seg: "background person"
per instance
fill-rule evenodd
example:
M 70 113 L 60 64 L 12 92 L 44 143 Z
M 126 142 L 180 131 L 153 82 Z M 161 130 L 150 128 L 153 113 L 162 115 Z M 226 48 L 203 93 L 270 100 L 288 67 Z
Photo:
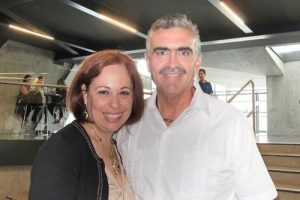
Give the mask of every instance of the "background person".
M 19 89 L 19 95 L 27 95 L 30 91 L 30 85 L 21 85 Z M 25 75 L 22 82 L 27 83 L 31 83 L 32 76 L 30 74 L 26 74 L 28 75 Z
M 54 123 L 59 123 L 63 116 L 64 112 L 66 95 L 67 95 L 67 88 L 55 88 L 55 92 L 51 97 L 51 104 L 49 105 L 48 106 L 49 111 L 52 115 L 54 119 Z M 59 79 L 57 83 L 57 85 L 66 86 L 65 82 L 63 79 Z M 57 114 L 55 112 L 56 108 L 58 111 L 58 117 Z
M 198 75 L 199 79 L 199 84 L 203 92 L 208 94 L 213 95 L 213 92 L 212 87 L 210 82 L 206 81 L 205 76 L 206 78 L 206 73 L 205 69 L 201 69 L 203 68 L 199 69 Z
M 17 97 L 16 104 L 16 109 L 15 113 L 18 114 L 26 121 L 31 111 L 31 107 L 30 106 L 26 106 L 28 105 L 28 101 L 26 98 L 28 94 L 29 94 L 31 90 L 29 89 L 31 88 L 30 85 L 21 85 L 19 88 L 19 93 Z M 31 83 L 32 76 L 30 74 L 26 74 L 23 79 L 22 82 L 27 83 Z
M 122 128 L 117 135 L 118 146 L 123 159 L 123 163 L 134 191 L 138 199 L 149 200 L 188 200 L 192 199 L 229 200 L 267 200 L 274 199 L 277 194 L 276 189 L 269 175 L 256 145 L 253 131 L 247 118 L 233 106 L 204 94 L 197 83 L 193 86 L 194 76 L 198 71 L 201 65 L 200 39 L 197 27 L 183 15 L 175 14 L 163 17 L 154 22 L 149 31 L 146 43 L 145 58 L 150 72 L 157 89 L 148 101 L 142 119 L 136 124 Z
M 30 95 L 30 101 L 29 99 L 32 108 L 34 111 L 31 118 L 32 124 L 33 122 L 32 129 L 34 130 L 39 122 L 42 118 L 43 110 L 42 110 L 46 102 L 45 97 L 45 93 L 42 85 L 43 85 L 45 81 L 43 76 L 41 74 L 36 80 L 34 83 L 39 85 L 34 86 L 33 89 L 32 93 Z M 37 86 L 40 85 L 42 86 Z
M 129 200 L 134 199 L 134 195 L 127 181 L 127 177 L 123 170 L 122 164 L 112 136 L 123 124 L 129 125 L 139 120 L 143 112 L 144 105 L 143 96 L 143 86 L 137 70 L 133 61 L 127 56 L 117 51 L 104 51 L 93 54 L 85 60 L 77 72 L 73 80 L 67 96 L 68 107 L 77 119 L 52 136 L 40 149 L 34 161 L 31 176 L 31 182 L 29 200 L 73 200 L 77 199 L 86 200 L 126 199 Z

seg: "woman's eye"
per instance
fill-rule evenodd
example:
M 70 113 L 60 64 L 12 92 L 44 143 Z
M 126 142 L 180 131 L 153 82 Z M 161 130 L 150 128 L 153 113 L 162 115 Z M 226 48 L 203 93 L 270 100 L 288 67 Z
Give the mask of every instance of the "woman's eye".
M 128 91 L 121 91 L 120 94 L 126 96 L 130 95 L 131 93 Z
M 109 92 L 105 90 L 101 90 L 97 92 L 99 93 L 97 94 L 106 95 L 109 93 Z

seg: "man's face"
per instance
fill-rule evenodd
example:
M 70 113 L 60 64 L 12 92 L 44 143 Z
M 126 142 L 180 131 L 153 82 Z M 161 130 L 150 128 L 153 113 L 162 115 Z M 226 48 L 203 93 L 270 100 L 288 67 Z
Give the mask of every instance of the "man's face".
M 192 32 L 184 28 L 172 28 L 168 29 L 162 29 L 154 32 L 150 39 L 150 47 L 148 55 L 146 59 L 152 78 L 156 85 L 158 93 L 167 96 L 176 96 L 182 94 L 192 87 L 194 78 L 194 76 L 197 72 L 201 63 L 201 59 L 200 57 L 196 59 L 194 54 L 193 49 L 194 36 Z
M 199 71 L 199 75 L 198 73 L 199 77 L 200 82 L 201 81 L 205 81 L 205 76 L 206 76 L 204 72 L 203 71 Z

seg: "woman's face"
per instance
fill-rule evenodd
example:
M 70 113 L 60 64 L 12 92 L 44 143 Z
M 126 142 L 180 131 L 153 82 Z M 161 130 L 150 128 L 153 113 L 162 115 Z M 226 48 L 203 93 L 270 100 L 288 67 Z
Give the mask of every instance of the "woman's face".
M 83 92 L 84 96 L 84 101 L 86 105 L 90 120 L 95 122 L 95 127 L 101 132 L 104 133 L 114 133 L 126 122 L 129 117 L 131 113 L 133 101 L 133 88 L 131 80 L 129 75 L 125 66 L 121 64 L 112 64 L 114 65 L 109 65 L 103 68 L 102 72 L 96 77 L 92 81 L 88 89 Z M 86 90 L 85 85 L 83 85 L 83 90 Z
M 31 77 L 29 77 L 25 79 L 25 82 L 28 82 L 26 83 L 31 82 Z

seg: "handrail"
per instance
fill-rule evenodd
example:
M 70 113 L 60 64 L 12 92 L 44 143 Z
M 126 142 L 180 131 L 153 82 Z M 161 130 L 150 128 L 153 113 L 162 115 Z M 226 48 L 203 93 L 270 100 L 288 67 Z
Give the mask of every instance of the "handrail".
M 255 115 L 255 99 L 254 86 L 254 82 L 251 80 L 250 79 L 247 83 L 242 86 L 240 90 L 227 101 L 229 103 L 233 101 L 233 99 L 235 99 L 250 83 L 252 87 L 252 108 L 251 112 L 248 113 L 247 118 L 248 118 L 252 115 L 254 116 L 252 118 L 253 122 L 253 130 L 255 134 L 256 130 Z
M 16 85 L 20 85 L 33 86 L 45 87 L 58 88 L 66 88 L 67 90 L 68 86 L 61 85 L 49 84 L 44 84 L 34 83 L 18 82 L 2 81 L 0 81 L 0 84 Z

